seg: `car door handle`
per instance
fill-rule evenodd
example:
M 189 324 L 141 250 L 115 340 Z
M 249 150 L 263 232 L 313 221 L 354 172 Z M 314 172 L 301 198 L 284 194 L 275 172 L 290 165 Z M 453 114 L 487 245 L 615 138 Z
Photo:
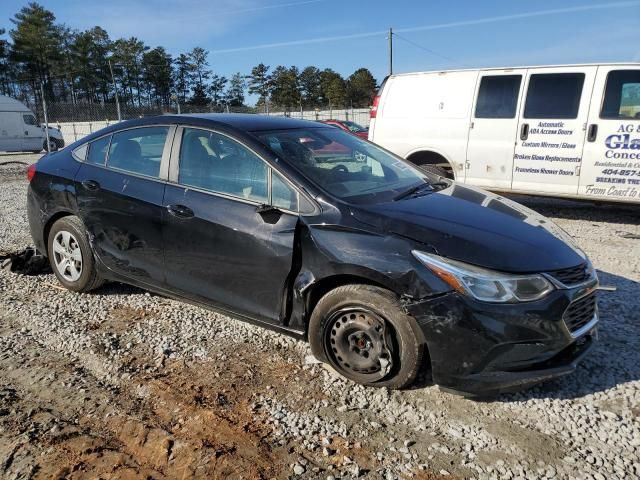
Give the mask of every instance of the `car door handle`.
M 522 125 L 520 136 L 520 139 L 524 141 L 528 139 L 529 131 L 529 124 L 526 123 Z
M 88 190 L 93 191 L 100 189 L 100 184 L 97 182 L 93 180 L 86 180 L 81 182 L 83 187 Z
M 169 213 L 175 217 L 184 218 L 190 218 L 194 217 L 194 213 L 192 209 L 183 205 L 170 205 L 166 207 Z
M 598 129 L 598 125 L 596 124 L 591 124 L 589 127 L 587 137 L 587 141 L 590 142 L 594 142 L 597 138 Z

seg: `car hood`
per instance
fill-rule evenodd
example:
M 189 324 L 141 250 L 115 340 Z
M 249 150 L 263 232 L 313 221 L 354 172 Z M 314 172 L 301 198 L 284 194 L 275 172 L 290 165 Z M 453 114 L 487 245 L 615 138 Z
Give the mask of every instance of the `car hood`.
M 443 190 L 419 197 L 370 206 L 353 208 L 352 214 L 358 221 L 386 232 L 403 236 L 424 244 L 426 249 L 445 257 L 503 272 L 524 273 L 551 271 L 576 266 L 585 262 L 584 254 L 576 247 L 570 236 L 550 220 L 519 204 L 500 196 L 475 188 L 454 183 Z

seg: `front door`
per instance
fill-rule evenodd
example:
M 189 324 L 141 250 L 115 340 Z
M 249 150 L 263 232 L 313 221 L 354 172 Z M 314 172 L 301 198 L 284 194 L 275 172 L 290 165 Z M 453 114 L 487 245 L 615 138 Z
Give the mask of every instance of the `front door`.
M 39 125 L 34 115 L 29 112 L 24 113 L 20 113 L 21 118 L 20 119 L 22 126 L 22 151 L 39 151 L 43 149 L 45 135 L 42 129 Z
M 515 140 L 517 136 L 519 103 L 526 70 L 511 70 L 486 72 L 480 76 L 468 139 L 465 183 L 508 191 L 511 187 Z
M 611 66 L 603 66 L 598 69 L 590 113 L 579 190 L 579 195 L 607 200 L 640 202 L 640 67 L 636 66 L 615 67 Z
M 164 146 L 171 127 L 162 126 L 128 129 L 98 139 L 90 143 L 83 163 L 75 178 L 79 214 L 87 230 L 95 253 L 102 265 L 116 274 L 148 286 L 163 286 L 164 272 L 162 242 L 162 222 L 164 184 L 161 166 L 164 159 L 168 165 L 169 148 Z
M 298 220 L 296 192 L 282 180 L 266 163 L 247 147 L 223 134 L 201 129 L 186 128 L 178 130 L 176 140 L 181 139 L 179 158 L 172 157 L 172 162 L 179 161 L 179 166 L 174 185 L 167 185 L 164 201 L 164 238 L 167 285 L 196 300 L 234 311 L 247 316 L 278 324 L 284 316 L 286 287 L 292 267 L 295 229 Z M 276 205 L 277 209 L 265 209 L 264 204 Z M 280 202 L 275 197 L 275 191 L 279 192 Z
M 561 67 L 529 69 L 527 76 L 526 94 L 520 116 L 514 159 L 512 189 L 520 191 L 577 195 L 581 172 L 582 157 L 590 102 L 597 67 L 587 67 Z

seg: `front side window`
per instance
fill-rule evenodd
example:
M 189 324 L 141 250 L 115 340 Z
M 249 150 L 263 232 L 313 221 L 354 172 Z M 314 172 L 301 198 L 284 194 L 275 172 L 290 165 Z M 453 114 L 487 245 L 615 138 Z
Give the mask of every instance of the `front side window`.
M 226 136 L 214 132 L 186 127 L 183 132 L 179 160 L 179 173 L 178 180 L 180 184 L 203 189 L 213 192 L 226 194 L 250 200 L 264 203 L 268 202 L 268 183 L 267 179 L 268 167 L 257 155 L 242 145 Z
M 425 182 L 426 176 L 401 159 L 390 154 L 372 144 L 346 132 L 332 127 L 292 129 L 253 133 L 279 157 L 298 170 L 312 182 L 336 197 L 345 199 L 353 203 L 377 203 L 391 200 L 409 187 Z
M 111 137 L 112 136 L 108 135 L 89 143 L 88 148 L 88 153 L 86 156 L 85 161 L 91 164 L 104 166 L 106 161 L 107 150 L 108 150 Z
M 534 74 L 530 77 L 524 114 L 524 118 L 541 119 L 576 119 L 578 114 L 585 76 L 584 73 L 562 73 L 558 74 Z
M 496 119 L 503 118 L 515 118 L 522 75 L 501 75 L 499 76 L 484 76 L 480 84 L 475 114 L 475 118 L 492 118 Z
M 34 115 L 32 114 L 24 114 L 23 117 L 24 123 L 27 125 L 37 126 L 38 124 L 36 119 Z
M 606 119 L 640 119 L 640 70 L 619 70 L 609 72 L 607 80 L 604 100 L 601 113 L 601 118 Z
M 287 183 L 284 180 L 277 172 L 272 171 L 272 199 L 271 204 L 275 207 L 292 211 L 298 211 L 298 193 Z
M 169 127 L 147 127 L 137 128 L 121 131 L 113 134 L 108 156 L 107 166 L 129 172 L 152 177 L 159 177 L 160 167 L 163 151 Z

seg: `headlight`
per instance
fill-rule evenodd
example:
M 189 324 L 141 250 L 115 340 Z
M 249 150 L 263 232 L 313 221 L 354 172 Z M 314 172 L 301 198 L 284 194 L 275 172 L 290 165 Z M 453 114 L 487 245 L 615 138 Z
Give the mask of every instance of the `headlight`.
M 460 293 L 468 295 L 480 301 L 499 303 L 509 303 L 533 301 L 542 298 L 554 289 L 551 283 L 541 275 L 536 274 L 516 275 L 496 272 L 420 251 L 414 250 L 413 255 L 422 263 L 436 274 L 442 280 Z

